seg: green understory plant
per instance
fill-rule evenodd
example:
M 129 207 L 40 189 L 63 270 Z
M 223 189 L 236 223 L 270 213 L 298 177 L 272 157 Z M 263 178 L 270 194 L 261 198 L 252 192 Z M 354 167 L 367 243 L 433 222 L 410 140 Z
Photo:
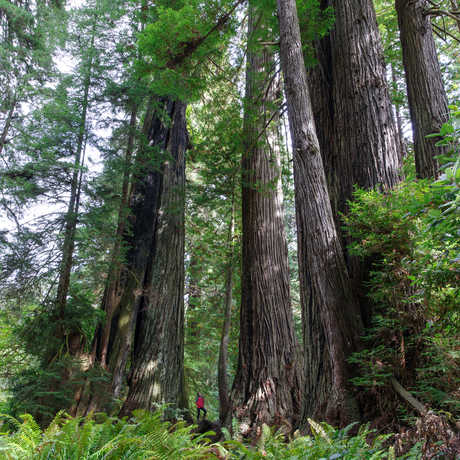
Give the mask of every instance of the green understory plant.
M 361 369 L 352 382 L 364 390 L 380 395 L 380 404 L 385 405 L 392 393 L 390 378 L 394 377 L 426 405 L 454 417 L 460 414 L 458 383 L 460 376 L 460 292 L 458 288 L 460 279 L 460 189 L 459 128 L 460 112 L 453 106 L 451 121 L 442 127 L 440 144 L 449 146 L 450 154 L 438 158 L 441 165 L 441 174 L 438 179 L 424 180 L 407 179 L 394 189 L 388 192 L 356 190 L 349 215 L 344 218 L 347 231 L 354 241 L 349 248 L 352 255 L 374 259 L 374 263 L 368 285 L 368 293 L 373 305 L 370 323 L 363 338 L 364 348 L 349 359 Z M 404 417 L 410 416 L 404 409 Z
M 32 416 L 28 414 L 21 416 L 21 421 L 9 416 L 2 416 L 4 433 L 0 433 L 0 460 L 40 460 L 45 459 L 68 460 L 90 460 L 141 459 L 170 460 L 201 459 L 254 460 L 271 459 L 275 460 L 364 459 L 374 460 L 385 459 L 395 459 L 394 450 L 383 445 L 392 435 L 374 436 L 368 426 L 361 427 L 356 436 L 349 436 L 349 432 L 353 425 L 338 430 L 324 423 L 320 424 L 310 420 L 312 436 L 298 436 L 288 442 L 284 434 L 275 432 L 265 425 L 261 428 L 261 434 L 256 445 L 247 445 L 238 441 L 228 441 L 211 445 L 206 439 L 212 432 L 197 435 L 193 433 L 194 426 L 187 426 L 181 422 L 175 425 L 162 421 L 162 410 L 154 412 L 135 411 L 131 418 L 117 419 L 101 413 L 88 416 L 84 418 L 72 418 L 61 411 L 46 429 L 42 430 Z M 399 458 L 412 459 L 419 458 L 418 445 L 404 456 Z M 8 425 L 9 431 L 4 430 Z

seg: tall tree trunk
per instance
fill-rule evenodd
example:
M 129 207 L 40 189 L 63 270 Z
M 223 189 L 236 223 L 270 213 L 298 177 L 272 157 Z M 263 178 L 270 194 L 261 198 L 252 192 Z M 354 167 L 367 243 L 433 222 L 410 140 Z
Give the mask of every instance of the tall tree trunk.
M 239 355 L 238 367 L 233 386 L 232 395 L 237 418 L 247 422 L 246 430 L 251 434 L 264 423 L 271 425 L 285 424 L 289 427 L 296 422 L 300 405 L 300 385 L 296 355 L 297 342 L 295 337 L 290 299 L 287 247 L 284 226 L 284 216 L 280 178 L 280 156 L 276 136 L 279 109 L 275 104 L 280 102 L 279 85 L 275 70 L 273 50 L 268 46 L 260 45 L 257 39 L 267 25 L 265 12 L 250 4 L 249 19 L 244 131 L 245 149 L 242 162 L 243 176 L 243 221 L 242 280 Z
M 344 246 L 350 241 L 341 232 L 341 213 L 347 213 L 347 200 L 351 200 L 354 185 L 366 188 L 390 188 L 398 182 L 402 155 L 393 118 L 391 103 L 386 81 L 381 42 L 377 26 L 373 4 L 368 0 L 347 1 L 322 0 L 321 7 L 334 6 L 336 21 L 330 34 L 315 43 L 318 64 L 308 72 L 313 111 L 336 227 Z M 319 311 L 314 311 L 315 303 L 308 303 L 305 295 L 303 320 L 305 353 L 307 360 L 306 392 L 315 395 L 315 404 L 310 398 L 305 401 L 305 415 L 316 417 L 316 412 L 327 403 L 328 386 L 331 381 L 328 377 L 329 361 L 327 357 L 325 334 L 321 329 Z M 367 279 L 371 262 L 347 256 L 346 260 L 356 293 L 359 297 L 363 319 L 369 317 L 369 308 L 363 281 Z
M 2 131 L 0 135 L 0 155 L 1 155 L 4 147 L 7 142 L 7 138 L 13 118 L 17 105 L 17 104 L 16 94 L 11 102 L 11 103 Z
M 61 323 L 64 321 L 72 267 L 75 242 L 75 236 L 77 224 L 80 199 L 82 171 L 84 160 L 84 152 L 87 134 L 86 129 L 86 124 L 89 102 L 89 92 L 91 83 L 94 55 L 93 51 L 94 47 L 94 28 L 91 38 L 91 42 L 83 89 L 82 108 L 76 147 L 73 173 L 68 207 L 65 218 L 64 237 L 62 252 L 62 258 L 60 266 L 55 306 L 57 315 Z M 80 350 L 82 337 L 78 330 L 69 341 L 72 355 Z M 64 337 L 64 331 L 61 324 L 59 333 Z
M 322 0 L 321 8 L 332 6 L 335 12 L 336 22 L 329 35 L 316 43 L 317 66 L 310 71 L 309 80 L 312 97 L 312 105 L 330 194 L 335 217 L 347 211 L 347 200 L 351 200 L 354 184 L 367 189 L 380 185 L 385 188 L 394 186 L 399 180 L 399 169 L 401 165 L 401 156 L 386 78 L 382 47 L 373 4 L 370 0 Z
M 152 238 L 146 242 L 145 248 L 149 263 L 145 272 L 139 295 L 139 304 L 128 394 L 120 414 L 127 414 L 138 408 L 150 410 L 155 403 L 163 404 L 168 403 L 176 407 L 187 408 L 185 393 L 183 360 L 184 355 L 184 204 L 185 170 L 185 154 L 188 144 L 185 113 L 186 103 L 166 99 L 162 103 L 171 122 L 165 126 L 164 117 L 157 116 L 152 125 L 149 138 L 154 146 L 161 149 L 156 167 L 147 176 L 149 187 L 156 192 L 151 197 L 156 204 L 147 215 Z
M 339 170 L 335 173 L 340 174 L 340 185 L 339 212 L 347 212 L 346 200 L 351 199 L 354 184 L 364 188 L 374 188 L 379 184 L 385 188 L 394 186 L 399 180 L 399 169 L 401 165 L 401 153 L 398 148 L 398 142 L 385 72 L 386 72 L 381 41 L 372 0 L 332 0 L 336 18 L 335 24 L 331 32 L 331 44 L 333 68 L 334 131 L 335 151 L 339 158 Z
M 300 37 L 300 33 L 295 0 L 277 0 L 280 26 L 281 63 L 284 77 L 289 119 L 293 142 L 295 190 L 299 253 L 299 266 L 304 320 L 309 318 L 311 312 L 320 317 L 330 359 L 331 379 L 326 406 L 322 411 L 322 417 L 334 423 L 343 424 L 359 418 L 358 409 L 350 388 L 348 379 L 350 372 L 346 359 L 352 351 L 357 349 L 361 322 L 357 303 L 353 296 L 341 246 L 340 239 L 335 228 L 333 214 L 328 194 L 325 174 L 314 122 Z M 321 352 L 314 355 L 317 360 L 322 358 Z M 311 342 L 311 338 L 306 337 L 306 342 Z M 317 376 L 321 380 L 321 369 Z
M 312 109 L 316 127 L 316 131 L 323 161 L 324 170 L 326 177 L 331 204 L 337 229 L 340 233 L 341 224 L 339 212 L 340 182 L 340 170 L 339 155 L 336 151 L 337 144 L 334 131 L 335 113 L 333 94 L 333 68 L 331 44 L 331 37 L 328 35 L 314 43 L 315 52 L 317 61 L 316 65 L 308 69 L 308 81 L 311 98 Z M 329 0 L 321 0 L 321 8 L 324 9 L 329 6 Z
M 229 224 L 227 243 L 228 252 L 227 255 L 227 263 L 225 285 L 224 316 L 224 320 L 220 344 L 218 366 L 218 375 L 219 407 L 219 417 L 221 425 L 231 429 L 232 415 L 232 405 L 230 397 L 227 371 L 228 363 L 228 347 L 230 335 L 232 304 L 233 279 L 234 263 L 234 245 L 233 241 L 234 229 L 235 198 L 233 189 L 231 216 Z
M 107 356 L 107 366 L 112 375 L 112 386 L 111 393 L 114 398 L 119 398 L 125 382 L 127 364 L 132 348 L 137 316 L 145 292 L 145 278 L 151 264 L 150 250 L 155 233 L 155 221 L 160 193 L 160 184 L 156 178 L 158 174 L 151 149 L 165 150 L 169 136 L 169 127 L 162 123 L 160 119 L 164 110 L 169 117 L 169 111 L 165 101 L 151 98 L 148 103 L 144 120 L 143 131 L 145 138 L 145 143 L 140 149 L 136 157 L 129 208 L 130 208 L 129 222 L 131 231 L 124 234 L 124 244 L 128 249 L 119 282 L 120 298 L 119 303 L 113 307 L 112 323 Z
M 98 324 L 94 335 L 91 354 L 88 358 L 88 367 L 101 366 L 103 370 L 108 370 L 107 358 L 109 350 L 109 342 L 112 330 L 112 320 L 120 301 L 120 275 L 122 267 L 121 251 L 128 213 L 131 179 L 132 156 L 134 145 L 137 111 L 136 105 L 131 111 L 126 151 L 121 194 L 114 245 L 112 249 L 107 278 L 101 304 L 101 309 L 106 315 L 104 322 Z M 102 403 L 91 391 L 91 382 L 87 379 L 76 392 L 74 405 L 71 410 L 71 414 L 85 415 L 90 411 L 107 405 Z M 104 401 L 108 401 L 107 395 L 103 396 Z M 98 394 L 105 393 L 98 390 Z
M 447 147 L 436 147 L 437 138 L 425 138 L 430 134 L 439 132 L 442 125 L 449 118 L 447 96 L 444 88 L 429 16 L 425 14 L 428 4 L 427 0 L 395 0 L 395 7 L 397 12 L 409 103 L 413 131 L 416 171 L 418 178 L 437 177 L 438 173 L 438 165 L 436 156 L 447 152 Z
M 401 152 L 403 159 L 407 153 L 407 149 L 403 133 L 403 126 L 401 112 L 401 105 L 396 101 L 394 105 L 395 107 L 395 112 L 397 132 L 399 143 L 399 148 Z M 393 64 L 391 65 L 392 81 L 394 86 L 396 90 L 398 82 L 395 68 Z
M 93 347 L 93 360 L 97 358 L 98 362 L 106 370 L 108 365 L 107 359 L 109 342 L 112 324 L 112 319 L 120 300 L 119 288 L 121 267 L 121 249 L 123 241 L 123 236 L 125 232 L 129 206 L 132 162 L 132 158 L 134 147 L 137 113 L 137 105 L 131 111 L 127 144 L 125 154 L 125 166 L 124 164 L 121 198 L 118 214 L 118 218 L 114 244 L 112 251 L 107 281 L 102 300 L 101 308 L 106 314 L 104 325 L 99 325 L 95 333 L 95 337 Z
M 117 280 L 117 294 L 103 299 L 106 312 L 110 312 L 111 322 L 106 328 L 111 327 L 108 338 L 103 336 L 103 331 L 99 327 L 93 346 L 94 365 L 109 370 L 111 381 L 103 391 L 90 385 L 88 401 L 84 396 L 78 403 L 76 412 L 83 415 L 91 411 L 99 410 L 110 411 L 113 399 L 119 398 L 126 384 L 126 367 L 131 353 L 138 311 L 144 292 L 144 280 L 151 260 L 150 249 L 155 230 L 155 217 L 159 193 L 158 183 L 155 179 L 156 171 L 150 148 L 164 149 L 169 135 L 168 127 L 159 120 L 166 109 L 161 100 L 155 101 L 152 96 L 148 101 L 142 130 L 144 138 L 135 159 L 129 203 L 128 223 L 129 230 L 122 233 L 122 245 L 128 249 Z M 108 339 L 108 343 L 104 354 L 104 347 L 100 346 Z M 156 103 L 157 111 L 153 108 Z
M 191 356 L 195 358 L 199 358 L 200 332 L 200 325 L 199 317 L 202 294 L 200 285 L 200 281 L 202 274 L 202 264 L 200 259 L 201 246 L 199 242 L 192 250 L 189 268 L 190 275 L 188 289 L 188 302 L 186 315 L 187 321 L 187 339 L 187 349 L 191 352 Z

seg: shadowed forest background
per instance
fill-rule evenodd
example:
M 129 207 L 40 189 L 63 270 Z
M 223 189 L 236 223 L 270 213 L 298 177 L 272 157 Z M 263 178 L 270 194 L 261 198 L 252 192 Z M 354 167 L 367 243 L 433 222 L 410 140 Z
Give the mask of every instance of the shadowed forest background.
M 0 458 L 222 459 L 455 458 L 460 452 L 460 242 L 459 73 L 460 7 L 457 0 L 164 0 L 0 1 L 0 413 Z M 196 393 L 204 394 L 208 419 L 196 425 Z

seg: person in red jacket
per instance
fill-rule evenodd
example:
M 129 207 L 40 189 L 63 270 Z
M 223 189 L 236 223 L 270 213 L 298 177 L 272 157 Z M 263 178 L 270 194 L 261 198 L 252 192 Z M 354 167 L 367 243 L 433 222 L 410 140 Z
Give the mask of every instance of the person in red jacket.
M 200 415 L 200 411 L 203 411 L 204 413 L 203 419 L 204 417 L 205 419 L 207 412 L 207 411 L 204 406 L 204 400 L 203 396 L 199 393 L 197 393 L 196 401 L 195 401 L 197 409 L 197 422 L 199 419 Z

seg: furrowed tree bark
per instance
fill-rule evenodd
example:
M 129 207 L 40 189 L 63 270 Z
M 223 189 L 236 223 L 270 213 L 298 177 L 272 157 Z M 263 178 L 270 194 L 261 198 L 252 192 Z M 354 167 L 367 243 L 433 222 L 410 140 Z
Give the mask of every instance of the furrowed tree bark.
M 237 418 L 245 422 L 242 426 L 243 434 L 254 435 L 263 423 L 270 425 L 284 425 L 288 430 L 297 422 L 300 405 L 300 383 L 296 355 L 297 342 L 295 337 L 290 299 L 287 247 L 284 226 L 284 216 L 280 178 L 280 154 L 277 143 L 276 126 L 278 120 L 276 103 L 280 100 L 279 82 L 275 72 L 273 48 L 259 44 L 258 39 L 267 26 L 265 12 L 250 3 L 249 12 L 248 46 L 244 126 L 245 149 L 242 162 L 242 201 L 243 205 L 242 280 L 239 352 L 238 366 L 232 390 L 232 398 Z
M 90 360 L 90 367 L 103 369 L 109 373 L 111 380 L 107 383 L 100 383 L 97 387 L 88 380 L 79 390 L 73 412 L 82 416 L 92 411 L 111 411 L 114 398 L 118 398 L 123 388 L 126 371 L 126 365 L 131 348 L 137 310 L 135 304 L 138 299 L 146 269 L 149 262 L 146 251 L 146 241 L 152 238 L 151 217 L 156 204 L 155 198 L 155 188 L 150 184 L 149 180 L 153 165 L 148 166 L 150 157 L 147 144 L 166 136 L 164 132 L 157 133 L 157 139 L 148 139 L 152 125 L 156 116 L 153 109 L 153 100 L 151 96 L 147 104 L 142 131 L 144 138 L 144 145 L 140 145 L 132 169 L 132 176 L 130 181 L 130 169 L 128 163 L 125 166 L 117 228 L 108 282 L 103 296 L 101 307 L 106 313 L 106 321 L 96 329 Z M 137 116 L 132 111 L 130 121 L 130 130 L 125 158 L 128 162 L 133 152 L 134 134 L 133 125 Z M 118 254 L 122 246 L 128 248 L 122 264 L 118 265 Z
M 224 315 L 224 321 L 223 325 L 219 351 L 218 370 L 219 412 L 219 417 L 221 425 L 231 429 L 232 421 L 232 403 L 230 398 L 227 369 L 228 365 L 228 347 L 230 335 L 232 305 L 232 301 L 234 261 L 234 245 L 233 241 L 234 229 L 234 217 L 235 199 L 233 190 L 232 203 L 232 207 L 228 233 L 227 244 L 228 249 L 225 286 Z
M 402 152 L 393 118 L 391 102 L 385 76 L 385 68 L 381 43 L 372 2 L 365 0 L 349 1 L 323 0 L 320 5 L 323 9 L 333 5 L 336 20 L 330 34 L 315 43 L 315 47 L 318 64 L 309 71 L 309 81 L 313 111 L 336 228 L 344 246 L 351 241 L 342 232 L 341 214 L 348 212 L 347 201 L 352 199 L 353 186 L 357 185 L 363 188 L 392 188 L 399 180 L 399 169 L 401 165 Z M 328 375 L 329 366 L 325 346 L 326 342 L 319 323 L 320 315 L 314 308 L 314 304 L 305 303 L 304 332 L 310 341 L 305 341 L 305 353 L 308 357 L 306 384 L 306 391 L 315 395 L 316 403 L 306 399 L 305 416 L 316 417 L 318 411 L 327 401 L 328 387 L 331 381 Z M 346 259 L 354 290 L 360 301 L 362 318 L 367 321 L 370 310 L 363 281 L 367 279 L 371 261 L 364 261 L 348 256 L 345 251 Z
M 416 171 L 418 178 L 437 177 L 438 173 L 438 163 L 435 156 L 447 153 L 447 147 L 439 147 L 435 145 L 439 138 L 426 138 L 427 135 L 439 132 L 443 123 L 447 122 L 449 117 L 447 98 L 439 64 L 429 15 L 425 14 L 428 4 L 427 0 L 395 0 L 395 7 L 397 12 L 408 96 L 413 131 Z
M 326 175 L 328 182 L 335 217 L 347 211 L 346 201 L 351 199 L 354 185 L 364 188 L 373 188 L 379 185 L 385 188 L 391 187 L 400 181 L 399 170 L 402 158 L 392 112 L 391 102 L 386 80 L 382 46 L 372 2 L 368 0 L 322 0 L 321 8 L 334 7 L 336 20 L 330 35 L 316 43 L 317 66 L 310 71 L 309 80 L 312 97 L 312 104 Z
M 372 0 L 332 0 L 336 18 L 336 22 L 330 34 L 333 66 L 333 82 L 335 149 L 339 157 L 340 173 L 340 187 L 339 212 L 347 211 L 346 200 L 351 199 L 354 184 L 364 188 L 374 188 L 379 185 L 386 189 L 399 183 L 399 170 L 402 156 L 398 146 L 398 139 L 393 117 L 388 87 L 385 75 L 386 71 L 381 40 L 378 28 L 374 6 Z
M 185 393 L 183 361 L 184 357 L 184 218 L 185 154 L 188 145 L 188 138 L 186 126 L 186 103 L 165 99 L 163 103 L 171 123 L 164 124 L 163 117 L 156 118 L 152 125 L 150 139 L 157 140 L 156 134 L 162 131 L 166 135 L 153 144 L 159 147 L 157 151 L 157 166 L 149 175 L 149 183 L 155 190 L 156 205 L 149 217 L 152 235 L 147 252 L 150 262 L 143 279 L 143 292 L 140 298 L 130 376 L 128 394 L 121 411 L 124 416 L 139 408 L 150 410 L 157 404 L 168 403 L 177 408 L 187 408 L 187 401 Z
M 277 0 L 280 25 L 281 62 L 284 78 L 289 119 L 293 143 L 295 192 L 299 253 L 299 266 L 304 322 L 314 322 L 316 317 L 320 316 L 328 353 L 330 357 L 331 383 L 325 407 L 321 408 L 322 418 L 336 424 L 342 425 L 359 418 L 359 412 L 348 381 L 350 370 L 346 360 L 350 353 L 357 349 L 361 324 L 358 305 L 353 295 L 344 259 L 339 236 L 335 228 L 333 214 L 328 194 L 325 174 L 313 117 L 305 67 L 301 46 L 300 33 L 295 0 Z M 312 358 L 306 355 L 306 371 Z M 317 379 L 321 379 L 321 370 L 317 368 Z M 310 343 L 314 340 L 310 337 L 306 337 L 305 342 Z M 305 393 L 305 398 L 311 397 Z M 317 359 L 321 359 L 320 352 Z
M 108 365 L 107 360 L 108 349 L 113 315 L 116 310 L 120 300 L 119 285 L 122 262 L 120 258 L 123 241 L 123 236 L 125 232 L 129 208 L 129 202 L 131 187 L 131 179 L 132 159 L 134 148 L 135 133 L 137 116 L 137 105 L 131 111 L 128 136 L 125 154 L 125 163 L 123 173 L 123 177 L 120 203 L 114 245 L 112 251 L 109 271 L 101 305 L 101 309 L 106 312 L 106 316 L 104 324 L 100 324 L 96 330 L 93 347 L 93 361 L 97 360 L 103 369 L 107 369 Z
M 169 135 L 168 128 L 161 123 L 158 111 L 166 110 L 163 103 L 150 98 L 146 111 L 143 128 L 146 144 L 139 149 L 134 166 L 132 192 L 131 190 L 129 223 L 130 231 L 124 234 L 124 244 L 128 248 L 124 264 L 121 271 L 119 285 L 120 297 L 119 304 L 107 309 L 113 309 L 111 330 L 106 361 L 108 370 L 112 373 L 111 393 L 114 398 L 118 398 L 123 388 L 126 374 L 126 366 L 129 355 L 132 350 L 133 338 L 137 316 L 144 293 L 144 280 L 150 263 L 150 249 L 155 230 L 154 217 L 157 210 L 159 190 L 158 182 L 154 180 L 155 172 L 154 156 L 148 147 L 163 149 Z M 154 104 L 158 104 L 155 111 Z

